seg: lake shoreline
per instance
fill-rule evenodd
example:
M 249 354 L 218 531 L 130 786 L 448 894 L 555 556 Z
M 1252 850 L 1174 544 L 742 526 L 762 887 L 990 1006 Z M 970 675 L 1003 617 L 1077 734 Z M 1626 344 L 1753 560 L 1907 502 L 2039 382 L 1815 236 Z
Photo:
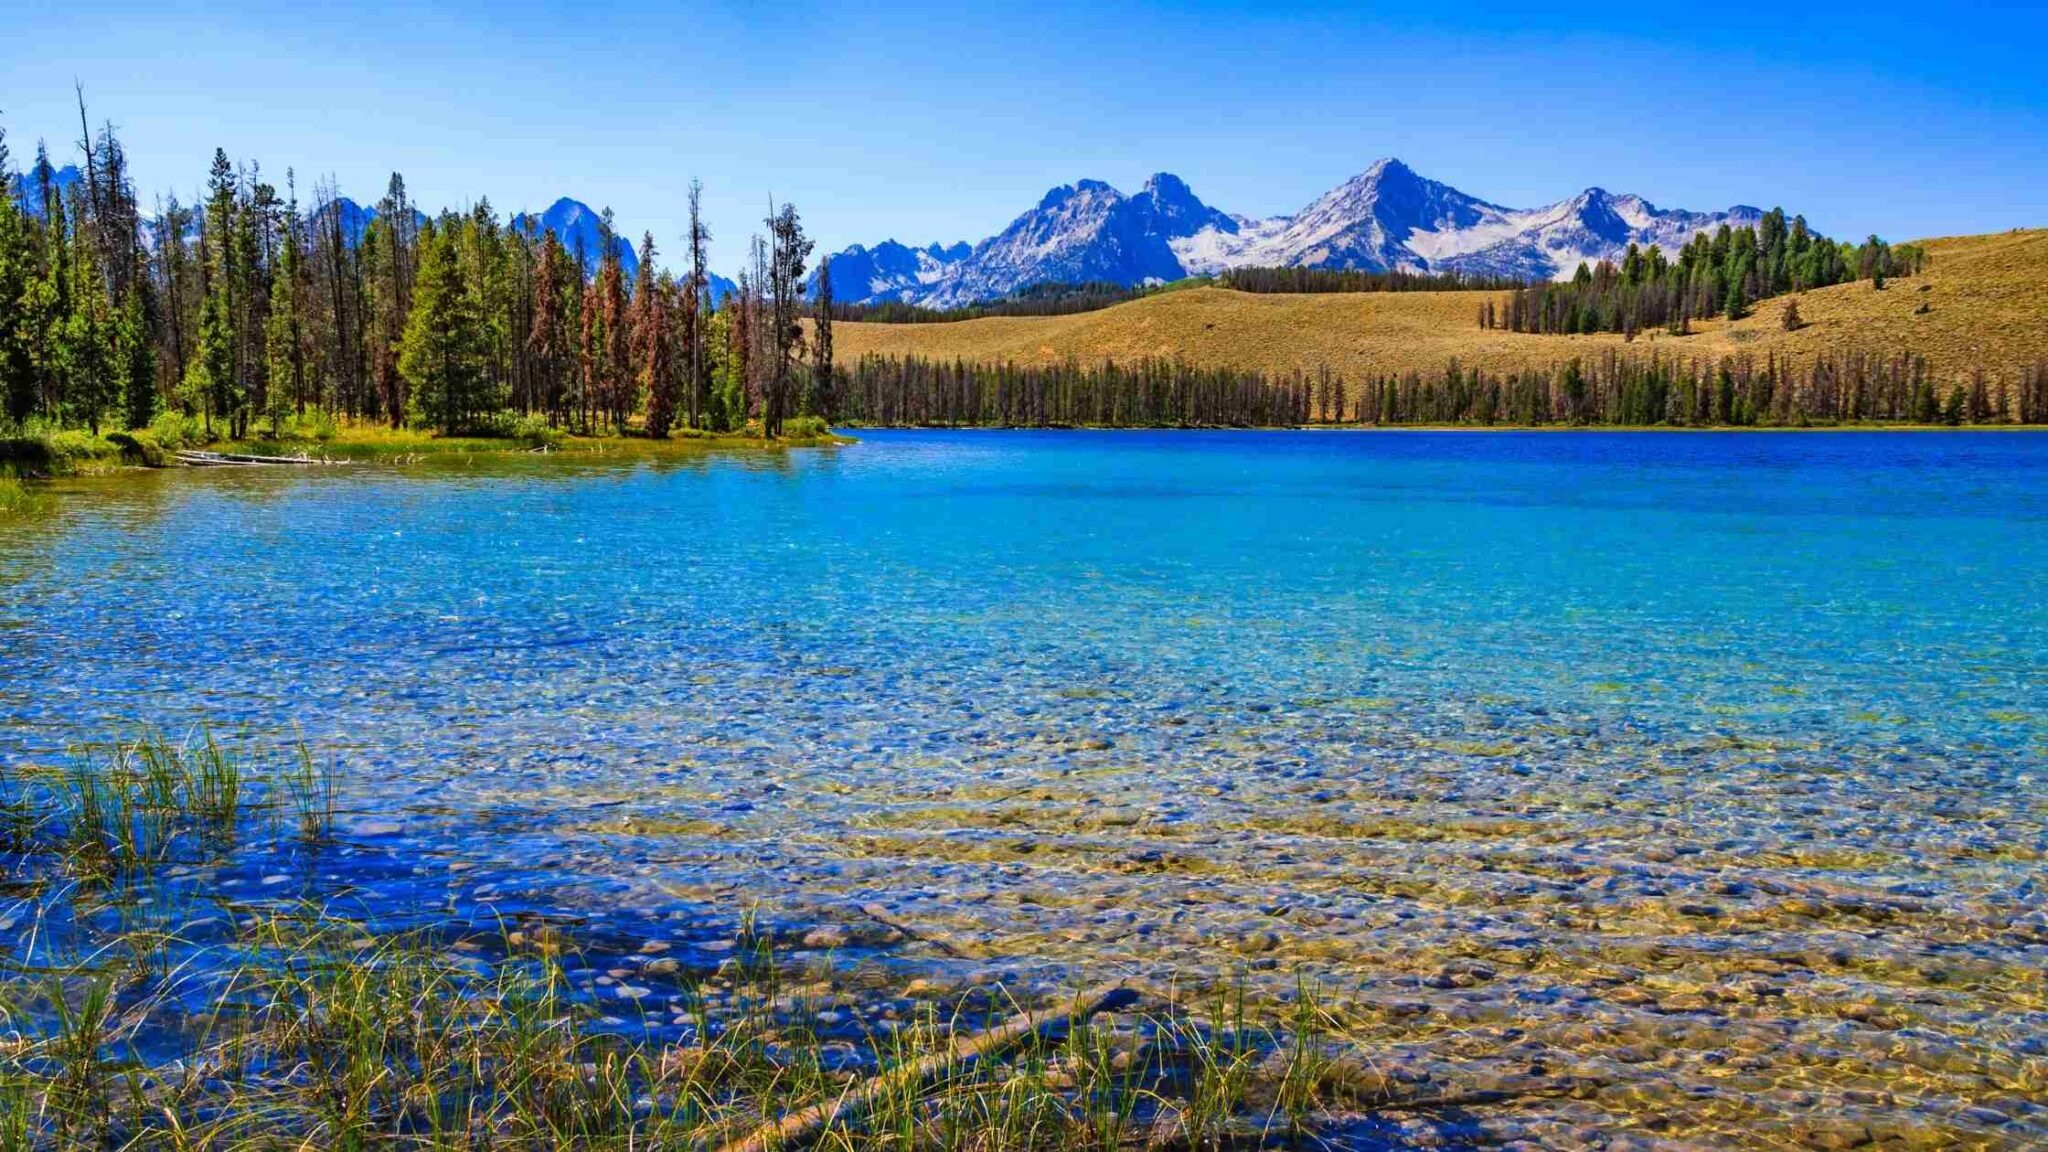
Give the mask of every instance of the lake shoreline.
M 2020 433 L 2048 431 L 2048 426 L 2019 424 L 1863 423 L 1786 425 L 1342 424 L 1310 423 L 1269 425 L 1024 425 L 842 424 L 819 435 L 770 439 L 747 432 L 688 434 L 657 440 L 637 435 L 588 437 L 568 435 L 542 443 L 511 437 L 454 436 L 399 430 L 387 436 L 354 434 L 324 440 L 256 437 L 166 448 L 143 433 L 112 431 L 93 438 L 79 431 L 41 437 L 0 437 L 0 475 L 31 482 L 134 470 L 158 470 L 194 466 L 177 458 L 179 453 L 272 457 L 261 461 L 223 460 L 224 464 L 285 466 L 301 463 L 404 463 L 439 457 L 596 457 L 639 454 L 650 458 L 706 450 L 761 451 L 827 447 L 859 443 L 858 432 L 1085 432 L 1558 433 Z
M 2035 432 L 2048 431 L 2048 425 L 1876 423 L 1789 425 L 1704 425 L 1426 424 L 1312 424 L 1268 425 L 1016 425 L 852 424 L 837 426 L 845 433 L 873 430 L 911 432 L 1191 432 L 1427 433 L 1456 432 L 1503 433 L 1718 433 Z
M 97 437 L 78 430 L 40 436 L 0 437 L 0 476 L 34 482 L 135 470 L 170 470 L 195 465 L 177 458 L 180 453 L 272 458 L 261 462 L 222 460 L 221 465 L 287 467 L 300 463 L 410 463 L 432 458 L 473 457 L 505 458 L 556 457 L 584 458 L 636 454 L 653 459 L 713 450 L 759 451 L 825 447 L 850 441 L 832 433 L 768 439 L 750 432 L 684 434 L 658 440 L 642 436 L 578 436 L 565 433 L 545 438 L 444 435 L 358 426 L 328 438 L 255 437 L 166 445 L 145 431 L 110 431 Z

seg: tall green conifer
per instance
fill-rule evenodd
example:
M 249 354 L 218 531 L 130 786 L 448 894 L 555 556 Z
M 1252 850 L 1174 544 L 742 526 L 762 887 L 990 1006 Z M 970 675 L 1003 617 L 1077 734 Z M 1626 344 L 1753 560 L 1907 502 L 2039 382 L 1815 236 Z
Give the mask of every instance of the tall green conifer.
M 398 364 L 414 406 L 416 417 L 448 434 L 471 427 L 479 417 L 496 408 L 487 392 L 483 361 L 483 327 L 458 257 L 451 227 L 433 227 L 421 234 L 410 312 L 399 348 Z

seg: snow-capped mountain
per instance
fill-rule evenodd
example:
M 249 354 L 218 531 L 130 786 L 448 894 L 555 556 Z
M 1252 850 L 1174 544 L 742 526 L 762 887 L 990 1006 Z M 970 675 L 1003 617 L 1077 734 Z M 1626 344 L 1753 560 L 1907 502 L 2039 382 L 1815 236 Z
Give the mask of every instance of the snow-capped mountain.
M 1170 242 L 1210 229 L 1231 230 L 1239 226 L 1237 220 L 1202 203 L 1180 178 L 1164 173 L 1153 176 L 1138 194 L 1129 196 L 1100 181 L 1086 180 L 1052 189 L 1033 210 L 1024 214 L 998 235 L 976 245 L 970 255 L 956 264 L 918 303 L 947 307 L 998 297 L 1036 283 L 1104 281 L 1127 285 L 1176 279 L 1186 274 Z
M 1156 174 L 1137 195 L 1128 196 L 1097 180 L 1057 188 L 998 235 L 918 279 L 890 281 L 886 292 L 862 297 L 858 281 L 842 286 L 835 256 L 835 297 L 849 301 L 902 300 L 934 307 L 949 307 L 997 298 L 1037 283 L 1111 281 L 1128 286 L 1256 266 L 1460 272 L 1536 279 L 1569 277 L 1581 263 L 1620 258 L 1630 243 L 1674 250 L 1699 231 L 1756 223 L 1762 212 L 1744 205 L 1713 213 L 1659 209 L 1639 197 L 1591 189 L 1549 206 L 1522 210 L 1493 204 L 1421 176 L 1396 159 L 1385 159 L 1291 215 L 1260 219 L 1227 214 L 1202 203 L 1179 177 Z
M 1397 160 L 1383 160 L 1290 217 L 1279 217 L 1230 229 L 1206 229 L 1174 245 L 1188 274 L 1201 274 L 1245 266 L 1292 266 L 1382 270 L 1423 265 L 1423 258 L 1404 243 L 1419 229 L 1438 235 L 1457 235 L 1488 224 L 1503 210 L 1444 185 L 1420 178 Z
M 344 244 L 352 247 L 360 245 L 376 213 L 375 209 L 360 205 L 344 195 L 320 205 L 309 215 L 308 220 L 316 235 L 324 234 L 338 222 Z
M 29 170 L 13 173 L 12 186 L 22 207 L 31 215 L 40 218 L 43 208 L 40 188 L 35 168 Z M 66 165 L 50 169 L 50 185 L 59 197 L 68 195 L 70 189 L 81 182 L 83 177 L 77 165 Z
M 586 275 L 593 273 L 602 259 L 601 214 L 592 210 L 588 205 L 568 197 L 561 197 L 536 218 L 522 212 L 511 219 L 511 228 L 524 231 L 531 219 L 541 230 L 554 233 L 570 255 L 582 259 Z M 619 231 L 613 239 L 623 274 L 629 282 L 637 273 L 639 262 L 633 241 Z
M 525 230 L 530 221 L 544 231 L 552 232 L 572 257 L 580 256 L 584 262 L 586 275 L 594 274 L 602 254 L 601 214 L 580 201 L 563 196 L 537 217 L 522 212 L 512 217 L 510 224 L 514 230 Z M 623 276 L 630 283 L 638 274 L 639 260 L 634 241 L 624 227 L 615 225 L 617 230 L 613 238 Z M 736 290 L 734 282 L 715 273 L 707 273 L 709 297 L 715 306 Z M 676 262 L 671 259 L 668 263 L 672 268 Z
M 1591 188 L 1565 201 L 1535 209 L 1512 209 L 1484 201 L 1420 176 L 1399 161 L 1386 158 L 1293 216 L 1257 222 L 1232 234 L 1208 231 L 1175 244 L 1189 275 L 1249 266 L 1284 266 L 1471 273 L 1539 279 L 1569 277 L 1580 263 L 1619 258 L 1630 243 L 1675 250 L 1698 232 L 1728 225 L 1754 225 L 1762 213 L 1742 205 L 1717 214 L 1658 209 L 1640 197 Z
M 831 257 L 834 300 L 850 299 L 865 302 L 910 301 L 925 295 L 957 264 L 968 257 L 973 249 L 963 241 L 950 246 L 935 243 L 923 248 L 913 248 L 890 239 L 870 248 L 857 244 Z M 816 295 L 815 274 L 809 291 Z
M 595 275 L 604 247 L 600 222 L 603 217 L 583 201 L 562 197 L 539 215 L 520 213 L 512 218 L 512 228 L 523 231 L 530 220 L 546 232 L 552 232 L 571 256 L 583 256 L 585 275 Z M 611 239 L 618 252 L 618 269 L 629 284 L 639 273 L 639 255 L 627 230 L 619 228 Z M 737 285 L 714 272 L 704 276 L 711 286 L 711 303 L 715 305 L 737 290 Z

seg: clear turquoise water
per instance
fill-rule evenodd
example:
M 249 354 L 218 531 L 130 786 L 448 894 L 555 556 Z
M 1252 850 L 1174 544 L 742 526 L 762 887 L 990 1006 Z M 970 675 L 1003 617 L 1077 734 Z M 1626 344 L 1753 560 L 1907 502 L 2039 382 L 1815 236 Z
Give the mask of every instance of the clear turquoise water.
M 744 902 L 794 926 L 844 920 L 864 942 L 861 903 L 946 930 L 1002 973 L 1053 981 L 1083 969 L 1287 972 L 1301 962 L 1364 1003 L 1418 1002 L 1448 1025 L 1506 1027 L 1592 1061 L 1691 1017 L 1606 995 L 1624 985 L 1661 997 L 1760 971 L 1792 991 L 1692 1020 L 1732 1052 L 1759 1036 L 1838 1059 L 1854 1073 L 1765 1072 L 1765 1113 L 1793 1117 L 1800 1095 L 1913 1071 L 1929 1085 L 1914 1107 L 1952 1132 L 2041 1136 L 2048 932 L 2037 875 L 2048 837 L 2048 438 L 2024 434 L 874 433 L 843 449 L 681 461 L 192 472 L 69 484 L 53 518 L 0 524 L 0 758 L 45 758 L 79 735 L 204 718 L 273 734 L 293 726 L 341 756 L 364 865 L 361 888 L 394 918 L 413 906 L 557 909 L 726 934 Z M 1878 1053 L 1835 1008 L 1902 1003 L 1923 1040 Z M 1484 957 L 1499 973 L 1475 989 L 1442 978 L 1447 956 Z M 1651 1077 L 1682 1102 L 1709 1078 L 1705 1066 Z M 1986 1100 L 2010 1117 L 1956 1118 Z M 876 954 L 923 962 L 879 935 Z
M 2029 435 L 1005 434 L 869 433 L 858 447 L 774 458 L 715 457 L 689 467 L 542 467 L 511 475 L 357 469 L 336 476 L 206 472 L 72 501 L 54 534 L 42 526 L 5 535 L 8 721 L 65 728 L 186 710 L 335 731 L 374 708 L 378 723 L 418 730 L 481 719 L 550 726 L 578 707 L 638 709 L 720 694 L 677 675 L 684 667 L 823 663 L 958 676 L 957 690 L 1008 698 L 1046 677 L 1086 684 L 1114 676 L 1157 698 L 1222 687 L 1245 699 L 1368 692 L 1439 710 L 1494 696 L 1612 713 L 1646 725 L 1713 724 L 1734 708 L 1747 724 L 1858 744 L 1874 737 L 1861 712 L 1885 713 L 1878 737 L 1960 754 L 2027 751 L 2036 732 L 1986 713 L 2040 711 L 2048 619 L 2048 445 Z M 598 718 L 581 735 L 635 743 L 638 726 L 608 733 Z M 930 675 L 892 689 L 914 698 L 938 691 Z

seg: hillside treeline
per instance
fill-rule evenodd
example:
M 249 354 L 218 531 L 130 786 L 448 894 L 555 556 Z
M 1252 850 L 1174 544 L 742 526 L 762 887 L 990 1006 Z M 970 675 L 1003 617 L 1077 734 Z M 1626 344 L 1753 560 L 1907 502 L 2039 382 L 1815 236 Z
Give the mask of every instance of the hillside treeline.
M 1516 277 L 1449 272 L 1427 273 L 1396 270 L 1380 272 L 1373 271 L 1284 267 L 1249 267 L 1229 270 L 1217 279 L 1221 285 L 1246 292 L 1268 294 L 1299 294 L 1522 289 L 1528 282 Z
M 1210 284 L 1260 294 L 1290 294 L 1520 289 L 1527 283 L 1519 278 L 1451 273 L 1382 272 L 1292 268 L 1241 268 L 1213 277 L 1193 277 L 1166 285 L 1124 286 L 1106 280 L 1076 284 L 1046 283 L 1028 286 L 1000 299 L 941 309 L 899 302 L 836 304 L 831 311 L 834 320 L 897 324 L 940 323 L 995 317 L 1038 317 L 1068 315 L 1100 310 L 1162 292 Z
M 1451 364 L 1439 373 L 1390 375 L 1350 384 L 1328 371 L 1274 376 L 1255 371 L 1196 368 L 1171 360 L 1026 366 L 867 355 L 843 381 L 841 416 L 849 423 L 882 426 L 1059 427 L 1263 426 L 1338 423 L 1371 425 L 1784 427 L 1865 422 L 1972 424 L 2048 424 L 2048 362 L 2021 370 L 2005 382 L 1978 373 L 1943 386 L 1920 356 L 1828 355 L 1811 359 L 1739 356 L 1717 360 L 1611 354 L 1505 374 Z
M 1317 420 L 1374 424 L 1413 424 L 1748 427 L 1880 422 L 1932 424 L 2034 424 L 2048 422 L 2048 363 L 2020 370 L 2011 381 L 1994 381 L 1979 370 L 1965 380 L 1945 384 L 1930 371 L 1924 358 L 1903 354 L 1822 355 L 1809 360 L 1741 355 L 1715 360 L 1610 353 L 1590 361 L 1576 359 L 1544 368 L 1499 374 L 1452 364 L 1440 373 L 1379 377 L 1346 394 L 1318 395 L 1315 410 Z
M 1103 363 L 1036 366 L 890 357 L 868 354 L 850 369 L 842 391 L 841 417 L 848 423 L 878 426 L 1048 427 L 1260 427 L 1302 424 L 1310 420 L 1316 380 L 1299 372 L 1279 378 L 1256 371 L 1196 367 L 1174 360 L 1146 359 L 1130 364 Z
M 266 425 L 272 432 L 311 409 L 362 420 L 485 433 L 524 418 L 579 432 L 625 431 L 631 421 L 655 437 L 679 426 L 718 432 L 752 424 L 772 436 L 792 414 L 829 414 L 833 379 L 829 317 L 807 332 L 802 320 L 808 241 L 795 210 L 784 204 L 766 220 L 736 294 L 712 306 L 696 185 L 690 187 L 690 227 L 679 275 L 659 270 L 652 237 L 641 238 L 637 276 L 626 277 L 607 211 L 595 259 L 533 225 L 513 227 L 484 200 L 468 211 L 428 217 L 417 210 L 396 173 L 367 223 L 329 187 L 315 187 L 306 209 L 291 171 L 279 183 L 217 151 L 198 205 L 167 197 L 146 211 L 133 185 L 121 144 L 110 126 L 82 143 L 81 178 L 63 185 L 41 145 L 26 177 L 17 178 L 0 130 L 0 413 L 12 427 L 141 427 L 166 418 L 197 423 L 202 437 L 243 437 Z
M 1038 317 L 1068 315 L 1100 310 L 1161 291 L 1161 286 L 1127 287 L 1107 280 L 1076 283 L 1049 282 L 1028 286 L 999 299 L 949 308 L 934 308 L 896 301 L 833 304 L 831 312 L 833 319 L 854 322 L 904 324 L 953 322 L 991 317 Z
M 1860 245 L 1834 241 L 1810 230 L 1802 216 L 1788 220 L 1775 208 L 1752 227 L 1723 226 L 1713 233 L 1698 233 L 1681 248 L 1674 261 L 1654 244 L 1645 251 L 1632 243 L 1619 264 L 1606 260 L 1591 268 L 1582 263 L 1571 280 L 1523 287 L 1478 307 L 1481 328 L 1552 334 L 1609 332 L 1630 336 L 1649 327 L 1686 335 L 1693 320 L 1722 316 L 1741 319 L 1759 300 L 1862 279 L 1881 289 L 1888 278 L 1916 273 L 1925 265 L 1925 251 L 1913 245 L 1892 246 L 1873 235 Z

